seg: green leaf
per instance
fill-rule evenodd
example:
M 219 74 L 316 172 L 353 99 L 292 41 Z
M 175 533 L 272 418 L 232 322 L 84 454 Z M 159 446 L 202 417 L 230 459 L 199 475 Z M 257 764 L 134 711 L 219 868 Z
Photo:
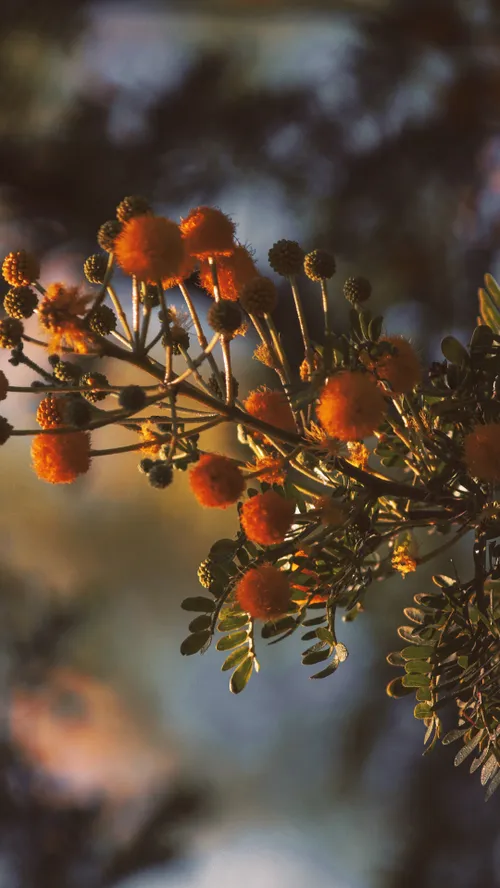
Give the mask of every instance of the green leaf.
M 493 345 L 494 339 L 493 330 L 487 324 L 483 324 L 477 327 L 476 327 L 472 335 L 470 344 L 471 350 L 480 350 L 489 351 Z
M 419 642 L 414 638 L 415 628 L 411 626 L 400 626 L 397 631 L 399 636 L 405 641 L 411 643 L 416 644 Z
M 491 780 L 487 789 L 485 796 L 485 801 L 488 801 L 496 790 L 497 790 L 500 785 L 500 769 Z
M 426 687 L 419 687 L 416 691 L 416 697 L 417 701 L 422 702 L 432 702 L 432 689 L 428 686 Z
M 474 750 L 478 745 L 481 739 L 483 734 L 483 730 L 480 730 L 469 743 L 462 747 L 456 755 L 454 761 L 454 766 L 459 766 Z
M 182 643 L 180 649 L 182 655 L 189 656 L 198 653 L 211 638 L 211 633 L 208 631 L 199 632 L 189 635 Z
M 434 647 L 427 645 L 414 645 L 416 646 L 406 647 L 401 652 L 401 656 L 406 660 L 425 660 L 433 656 L 434 652 Z
M 469 360 L 469 356 L 467 351 L 463 345 L 453 336 L 447 336 L 442 340 L 441 349 L 444 356 L 450 363 L 460 366 L 465 366 Z
M 233 615 L 226 617 L 222 620 L 219 621 L 218 628 L 219 632 L 224 632 L 240 628 L 249 622 L 249 616 L 245 613 L 237 613 Z
M 335 645 L 335 639 L 333 634 L 329 628 L 325 627 L 321 627 L 316 630 L 316 634 L 317 638 L 331 646 Z
M 209 628 L 211 624 L 211 619 L 210 615 L 206 614 L 201 614 L 198 616 L 189 623 L 189 630 L 192 634 Z
M 306 641 L 310 641 L 317 638 L 316 632 L 315 630 L 311 630 L 301 635 L 301 640 Z
M 238 648 L 229 655 L 224 662 L 221 667 L 221 671 L 227 671 L 238 665 L 240 663 L 247 658 L 249 649 L 247 644 L 247 646 Z
M 496 757 L 494 753 L 492 753 L 487 760 L 483 766 L 481 771 L 481 775 L 480 779 L 483 786 L 494 776 L 497 771 L 499 767 Z
M 181 604 L 182 609 L 189 611 L 197 611 L 205 613 L 212 613 L 216 605 L 213 600 L 201 596 L 197 596 L 184 599 Z
M 442 739 L 442 745 L 448 745 L 456 741 L 461 738 L 466 734 L 470 727 L 464 728 L 454 729 L 446 733 Z
M 370 321 L 368 330 L 369 332 L 369 339 L 376 342 L 380 337 L 382 331 L 383 321 L 383 316 L 377 316 Z
M 414 718 L 422 720 L 422 719 L 431 718 L 433 715 L 432 708 L 426 703 L 418 703 L 414 709 Z
M 268 622 L 264 624 L 261 630 L 261 637 L 264 639 L 272 638 L 287 630 L 295 628 L 298 624 L 297 619 L 291 616 L 287 616 L 277 620 Z
M 330 657 L 330 649 L 324 649 L 322 650 L 312 651 L 304 654 L 302 658 L 302 664 L 307 666 L 308 665 L 315 665 L 320 662 L 322 662 Z
M 397 652 L 392 652 L 387 655 L 386 660 L 390 665 L 400 667 L 404 665 L 405 661 L 400 652 L 396 651 Z
M 489 745 L 487 745 L 480 755 L 473 760 L 470 767 L 470 774 L 474 773 L 484 762 L 488 754 L 490 749 Z
M 420 624 L 424 623 L 425 619 L 425 614 L 422 610 L 412 607 L 406 607 L 403 611 L 407 619 L 415 623 Z
M 248 635 L 246 631 L 240 631 L 242 632 L 237 632 L 224 636 L 217 641 L 216 648 L 219 651 L 226 651 L 244 644 L 248 639 Z
M 215 542 L 212 546 L 209 552 L 209 558 L 214 562 L 222 562 L 231 559 L 239 545 L 239 542 L 231 539 L 222 539 Z
M 406 662 L 404 666 L 406 673 L 418 673 L 427 674 L 431 672 L 432 666 L 425 660 L 418 660 L 411 660 Z
M 430 682 L 429 676 L 423 674 L 411 673 L 412 674 L 407 674 L 402 677 L 402 683 L 404 687 L 411 688 L 416 688 L 425 687 L 429 686 Z
M 248 657 L 236 668 L 231 677 L 229 685 L 230 687 L 230 691 L 234 694 L 239 694 L 246 686 L 251 676 L 253 668 L 253 657 Z
M 327 667 L 319 672 L 314 674 L 310 676 L 310 679 L 321 679 L 327 677 L 335 672 L 339 665 L 339 661 L 335 658 Z
M 386 688 L 386 693 L 393 698 L 398 699 L 408 695 L 412 693 L 412 689 L 405 687 L 402 683 L 401 677 L 397 677 L 389 682 Z

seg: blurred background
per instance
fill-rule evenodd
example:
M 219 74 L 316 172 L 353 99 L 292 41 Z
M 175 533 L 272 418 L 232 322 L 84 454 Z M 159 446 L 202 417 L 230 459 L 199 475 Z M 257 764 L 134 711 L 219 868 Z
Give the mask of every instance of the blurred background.
M 392 675 L 384 655 L 397 646 L 396 628 L 414 592 L 424 590 L 433 570 L 372 587 L 364 617 L 343 630 L 351 656 L 333 678 L 310 683 L 294 640 L 261 652 L 263 669 L 240 698 L 230 696 L 217 652 L 183 661 L 178 650 L 188 624 L 178 602 L 199 590 L 195 571 L 215 538 L 235 532 L 235 515 L 207 515 L 193 504 L 182 476 L 166 491 L 151 490 L 137 471 L 135 454 L 97 462 L 89 476 L 66 491 L 37 482 L 29 467 L 29 442 L 18 438 L 3 449 L 0 477 L 0 669 L 3 729 L 0 745 L 0 888 L 251 888 L 304 888 L 321 880 L 334 888 L 431 888 L 451 882 L 457 888 L 500 885 L 499 796 L 485 807 L 479 782 L 453 767 L 449 748 L 422 759 L 422 725 L 412 719 L 412 700 L 389 701 L 383 689 Z M 286 236 L 335 251 L 339 268 L 331 290 L 338 327 L 346 321 L 340 294 L 344 277 L 361 273 L 373 281 L 375 309 L 385 312 L 387 330 L 411 335 L 426 359 L 437 359 L 443 330 L 467 341 L 476 316 L 476 292 L 485 271 L 498 272 L 500 229 L 500 3 L 490 0 L 231 0 L 113 2 L 2 0 L 0 34 L 0 250 L 31 248 L 42 257 L 42 282 L 83 283 L 82 261 L 96 250 L 95 233 L 126 194 L 145 194 L 159 211 L 176 218 L 201 202 L 218 204 L 237 221 L 239 239 L 254 246 L 260 271 L 268 275 L 266 255 L 273 241 Z M 247 389 L 259 378 L 249 342 L 237 348 L 238 377 Z M 35 396 L 8 405 L 9 417 L 34 427 Z M 284 297 L 278 311 L 292 348 L 297 338 Z M 32 374 L 0 362 L 16 384 L 29 384 Z M 457 570 L 468 571 L 467 549 L 452 555 Z M 192 288 L 201 312 L 208 297 Z M 214 448 L 229 442 L 213 435 Z

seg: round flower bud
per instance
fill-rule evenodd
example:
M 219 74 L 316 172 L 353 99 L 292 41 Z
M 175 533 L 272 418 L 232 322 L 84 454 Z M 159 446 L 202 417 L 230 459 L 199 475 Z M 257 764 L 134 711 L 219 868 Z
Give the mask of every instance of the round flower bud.
M 145 215 L 151 212 L 151 207 L 148 201 L 140 196 L 135 195 L 125 197 L 118 206 L 116 211 L 117 219 L 122 223 L 127 222 L 134 217 Z
M 215 373 L 212 373 L 208 379 L 207 382 L 208 387 L 213 395 L 222 400 L 225 396 L 225 388 L 221 388 L 219 381 Z M 239 382 L 233 375 L 232 378 L 233 389 L 236 398 L 237 396 L 238 398 Z M 222 382 L 224 387 L 224 376 L 222 376 Z
M 40 265 L 36 257 L 24 250 L 9 253 L 4 259 L 2 267 L 2 273 L 5 280 L 13 287 L 20 287 L 27 286 L 38 279 L 40 272 Z
M 5 399 L 7 396 L 9 384 L 4 372 L 0 370 L 0 401 Z
M 140 281 L 152 283 L 173 277 L 178 273 L 185 256 L 185 248 L 179 227 L 170 219 L 148 215 L 132 217 L 125 225 L 116 239 L 114 251 L 118 263 L 126 274 L 134 276 Z
M 276 307 L 277 299 L 277 291 L 273 281 L 268 278 L 261 276 L 257 276 L 247 283 L 243 288 L 240 294 L 240 303 L 243 309 L 249 313 L 259 317 L 272 313 Z
M 365 277 L 351 277 L 346 280 L 343 287 L 343 293 L 345 297 L 351 304 L 355 306 L 366 301 L 370 298 L 372 291 L 371 283 Z
M 24 330 L 22 322 L 15 318 L 8 317 L 0 320 L 0 348 L 7 349 L 13 349 L 21 343 Z
M 64 412 L 63 408 L 65 399 L 61 397 L 56 397 L 50 393 L 38 404 L 36 416 L 36 420 L 42 429 L 48 429 L 60 427 L 65 424 L 64 417 Z
M 141 459 L 138 466 L 139 471 L 143 474 L 147 475 L 153 466 L 155 461 L 150 458 L 146 457 Z
M 328 434 L 343 441 L 357 440 L 372 435 L 381 423 L 387 411 L 387 406 L 384 396 L 370 374 L 351 371 L 344 371 L 330 378 L 322 390 L 317 409 L 317 415 L 320 423 Z
M 160 302 L 160 298 L 157 285 L 152 284 L 145 284 L 145 291 L 143 294 L 142 287 L 140 293 L 140 300 L 147 308 L 151 309 L 159 306 Z
M 107 397 L 108 392 L 95 390 L 107 385 L 108 387 L 109 383 L 105 375 L 95 371 L 91 371 L 86 373 L 85 373 L 80 377 L 79 384 L 82 390 L 81 393 L 89 402 L 94 403 L 103 400 Z
M 245 480 L 238 466 L 230 458 L 217 454 L 204 454 L 189 474 L 189 480 L 191 488 L 196 498 L 201 505 L 208 507 L 225 508 L 237 502 L 245 489 Z
M 85 428 L 89 423 L 92 418 L 92 409 L 87 401 L 79 395 L 74 394 L 68 397 L 64 406 L 64 410 L 65 420 L 67 424 L 80 429 Z
M 90 467 L 90 436 L 88 432 L 79 431 L 59 434 L 42 434 L 34 436 L 31 447 L 32 465 L 36 474 L 40 479 L 50 483 L 72 483 L 78 476 L 87 472 Z
M 11 435 L 13 430 L 12 426 L 5 417 L 0 417 L 0 445 L 4 445 Z
M 207 557 L 199 566 L 197 572 L 197 576 L 200 583 L 203 588 L 210 589 L 212 583 L 214 579 L 211 569 L 211 560 Z
M 82 368 L 78 365 L 72 363 L 68 361 L 64 361 L 58 360 L 54 366 L 53 373 L 54 377 L 60 382 L 70 386 L 77 385 L 82 373 Z
M 102 284 L 104 280 L 108 265 L 108 256 L 103 253 L 99 254 L 94 254 L 88 257 L 85 262 L 83 268 L 85 276 L 90 283 L 98 284 Z
M 89 316 L 87 322 L 90 329 L 96 334 L 104 337 L 108 335 L 113 331 L 116 330 L 117 322 L 116 316 L 112 308 L 106 305 L 99 305 Z
M 241 513 L 241 525 L 248 539 L 261 545 L 268 546 L 283 542 L 292 524 L 295 511 L 295 502 L 282 496 L 275 491 L 271 489 L 252 497 L 244 503 Z
M 118 402 L 122 408 L 128 411 L 139 411 L 145 406 L 147 398 L 146 394 L 142 387 L 138 385 L 132 384 L 123 388 L 119 393 Z
M 302 271 L 303 267 L 305 252 L 296 241 L 281 239 L 274 244 L 269 251 L 268 256 L 268 260 L 271 267 L 276 273 L 284 277 L 289 277 L 298 274 Z
M 207 322 L 214 331 L 223 335 L 230 336 L 241 326 L 242 320 L 241 310 L 235 302 L 222 300 L 211 305 L 207 315 Z
M 14 287 L 5 294 L 3 303 L 4 309 L 9 316 L 21 320 L 26 319 L 32 316 L 38 304 L 38 299 L 34 291 L 28 286 Z
M 482 425 L 476 425 L 474 429 L 464 437 L 465 460 L 468 471 L 473 476 L 485 481 L 496 483 L 500 482 L 500 424 L 492 422 Z
M 100 247 L 107 252 L 113 252 L 115 248 L 115 242 L 123 227 L 119 221 L 115 220 L 109 220 L 103 224 L 99 229 L 97 235 L 97 240 Z
M 270 564 L 263 564 L 246 572 L 236 585 L 235 590 L 236 598 L 242 609 L 255 619 L 269 620 L 278 618 L 287 613 L 290 605 L 291 593 L 290 585 L 286 574 Z
M 187 253 L 200 259 L 220 255 L 231 255 L 235 247 L 234 240 L 235 226 L 232 220 L 219 209 L 211 207 L 202 206 L 191 210 L 185 218 L 181 220 L 180 227 L 185 244 Z
M 171 484 L 173 477 L 173 473 L 172 466 L 166 462 L 161 460 L 158 460 L 153 463 L 147 474 L 148 480 L 151 486 L 158 489 L 163 489 Z
M 336 270 L 336 262 L 334 256 L 329 252 L 322 250 L 314 250 L 306 255 L 304 261 L 304 271 L 309 278 L 314 281 L 321 281 L 329 279 L 333 276 Z
M 177 355 L 181 354 L 181 349 L 186 350 L 189 348 L 190 338 L 188 331 L 179 323 L 173 323 L 170 328 L 170 336 L 173 347 L 173 352 Z

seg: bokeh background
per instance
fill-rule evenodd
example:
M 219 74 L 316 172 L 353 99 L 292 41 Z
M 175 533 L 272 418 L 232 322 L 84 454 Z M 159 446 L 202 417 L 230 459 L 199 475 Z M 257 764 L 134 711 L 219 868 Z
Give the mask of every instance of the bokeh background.
M 450 749 L 422 758 L 422 726 L 412 719 L 412 700 L 388 701 L 384 689 L 391 674 L 384 655 L 395 647 L 402 608 L 430 582 L 431 570 L 373 587 L 363 618 L 343 630 L 351 656 L 333 678 L 310 683 L 293 640 L 261 652 L 263 669 L 239 698 L 230 696 L 217 652 L 183 661 L 178 650 L 187 626 L 178 602 L 198 590 L 196 569 L 214 539 L 235 532 L 235 515 L 208 516 L 193 504 L 182 476 L 168 491 L 153 491 L 138 473 L 134 454 L 97 462 L 89 476 L 65 491 L 38 483 L 29 469 L 29 443 L 19 438 L 3 448 L 0 475 L 0 666 L 3 728 L 0 749 L 0 885 L 9 888 L 218 888 L 251 886 L 301 888 L 320 881 L 335 888 L 470 888 L 500 885 L 500 837 L 496 796 L 485 808 L 479 781 L 453 769 Z M 443 330 L 466 341 L 476 315 L 476 292 L 485 271 L 497 271 L 500 224 L 500 4 L 494 0 L 270 0 L 113 2 L 2 0 L 0 33 L 0 252 L 26 247 L 42 256 L 42 282 L 83 283 L 82 261 L 96 249 L 95 233 L 125 194 L 144 193 L 158 210 L 175 218 L 199 203 L 216 203 L 237 220 L 239 240 L 253 245 L 260 270 L 268 274 L 267 249 L 278 237 L 298 238 L 306 248 L 333 248 L 339 265 L 332 289 L 338 326 L 346 322 L 340 286 L 354 272 L 372 279 L 376 309 L 385 312 L 387 330 L 411 335 L 426 359 L 437 359 Z M 246 389 L 259 378 L 249 342 L 237 349 L 238 376 Z M 32 427 L 36 398 L 29 395 L 8 414 Z M 278 313 L 292 351 L 297 340 L 284 294 Z M 452 553 L 456 570 L 468 571 L 467 549 Z M 201 313 L 208 298 L 192 287 Z M 32 377 L 19 369 L 15 382 Z M 230 443 L 214 435 L 214 447 Z

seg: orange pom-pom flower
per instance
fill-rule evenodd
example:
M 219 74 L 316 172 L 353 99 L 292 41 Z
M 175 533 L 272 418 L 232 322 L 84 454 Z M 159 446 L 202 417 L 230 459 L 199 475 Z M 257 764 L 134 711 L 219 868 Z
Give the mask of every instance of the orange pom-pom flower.
M 60 283 L 53 283 L 47 289 L 43 299 L 39 303 L 38 310 L 40 326 L 50 337 L 48 353 L 55 353 L 65 346 L 77 353 L 87 353 L 91 351 L 94 340 L 91 332 L 85 325 L 82 317 L 86 312 L 92 296 L 88 294 L 82 294 L 77 287 L 67 286 Z
M 185 256 L 184 242 L 178 225 L 170 219 L 148 215 L 134 217 L 123 226 L 114 243 L 114 251 L 118 263 L 125 273 L 142 281 L 150 283 L 171 279 L 179 275 Z
M 464 438 L 465 461 L 470 474 L 485 481 L 500 482 L 500 423 L 488 423 L 483 425 L 478 425 Z
M 422 368 L 416 351 L 408 340 L 400 336 L 392 336 L 379 340 L 390 344 L 396 349 L 396 353 L 391 355 L 385 355 L 376 362 L 375 368 L 379 378 L 388 382 L 394 394 L 408 394 L 422 380 Z
M 200 504 L 206 507 L 226 508 L 239 500 L 245 488 L 245 481 L 242 473 L 234 461 L 227 457 L 219 454 L 204 454 L 189 474 L 189 480 L 192 491 Z
M 245 401 L 244 406 L 248 413 L 257 418 L 285 431 L 291 432 L 295 432 L 296 428 L 294 418 L 291 409 L 284 393 L 280 391 L 273 391 L 265 387 L 252 391 Z
M 387 407 L 384 396 L 371 376 L 365 373 L 349 371 L 343 371 L 329 380 L 322 390 L 317 409 L 317 415 L 320 422 L 329 435 L 344 441 L 360 439 L 373 434 L 383 420 Z
M 180 227 L 185 243 L 187 253 L 202 260 L 210 256 L 231 255 L 235 248 L 234 240 L 235 226 L 234 222 L 220 210 L 212 207 L 201 206 L 190 211 L 187 217 L 181 220 Z
M 255 278 L 258 273 L 250 253 L 243 245 L 236 245 L 232 254 L 228 256 L 219 256 L 217 260 L 217 274 L 220 298 L 233 301 L 238 300 L 240 292 L 246 283 Z M 201 285 L 210 295 L 214 296 L 214 289 L 212 273 L 208 260 L 204 259 L 200 262 L 199 275 Z
M 41 434 L 34 436 L 31 447 L 32 465 L 36 474 L 40 479 L 53 484 L 64 483 L 72 483 L 78 476 L 87 472 L 90 467 L 90 436 L 88 432 L 79 431 L 70 433 L 52 434 Z
M 287 576 L 271 564 L 264 564 L 246 572 L 237 584 L 235 590 L 236 598 L 242 609 L 256 619 L 268 620 L 277 618 L 287 613 L 290 603 L 291 590 Z
M 283 541 L 292 524 L 295 511 L 295 502 L 282 496 L 272 489 L 252 497 L 244 503 L 241 513 L 241 525 L 248 539 L 261 545 L 269 546 Z

